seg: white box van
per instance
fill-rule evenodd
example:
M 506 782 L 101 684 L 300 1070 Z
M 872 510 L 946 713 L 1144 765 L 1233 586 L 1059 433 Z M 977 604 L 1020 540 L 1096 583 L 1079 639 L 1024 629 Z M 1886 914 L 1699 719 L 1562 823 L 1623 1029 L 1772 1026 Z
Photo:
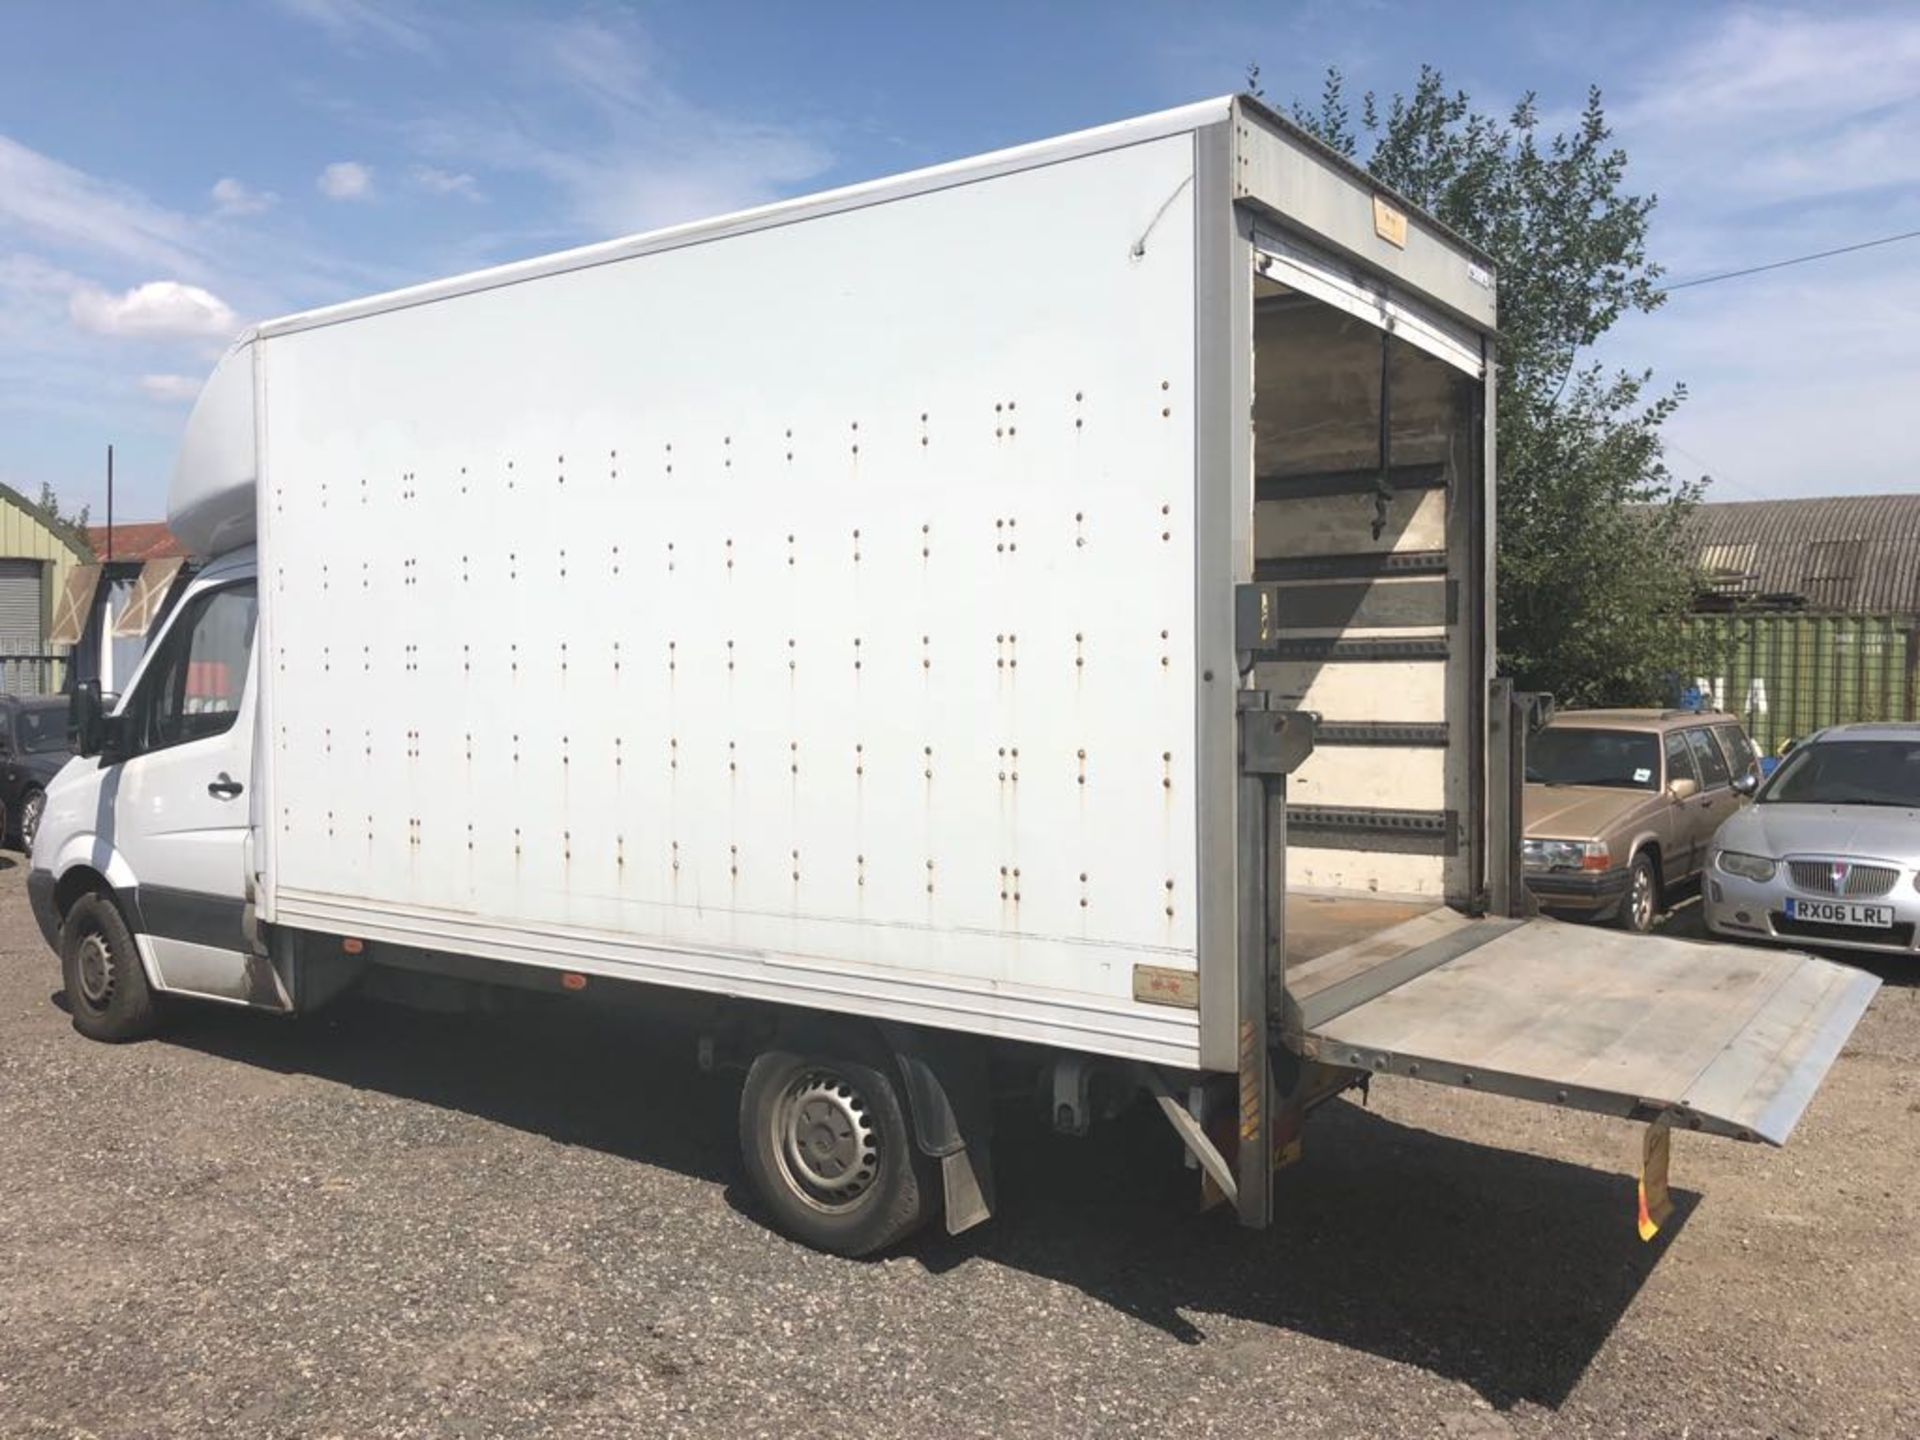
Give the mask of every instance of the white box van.
M 1804 957 L 1604 935 L 1524 919 L 1511 813 L 1512 715 L 1491 663 L 1494 272 L 1489 259 L 1249 98 L 1222 100 L 874 183 L 265 323 L 225 356 L 191 416 L 172 490 L 170 525 L 207 560 L 111 713 L 91 692 L 77 697 L 85 752 L 50 787 L 29 883 L 81 1030 L 106 1040 L 146 1033 L 169 995 L 305 1011 L 354 985 L 420 975 L 544 989 L 580 1002 L 699 1000 L 707 1055 L 744 1064 L 743 1158 L 776 1221 L 817 1246 L 866 1252 L 942 1212 L 956 1230 L 991 1212 L 989 1064 L 1035 1070 L 1063 1131 L 1087 1126 L 1097 1075 L 1154 1096 L 1214 1188 L 1252 1225 L 1269 1221 L 1272 1173 L 1312 1106 L 1381 1072 L 1748 1138 L 1782 1142 L 1875 988 L 1870 976 Z

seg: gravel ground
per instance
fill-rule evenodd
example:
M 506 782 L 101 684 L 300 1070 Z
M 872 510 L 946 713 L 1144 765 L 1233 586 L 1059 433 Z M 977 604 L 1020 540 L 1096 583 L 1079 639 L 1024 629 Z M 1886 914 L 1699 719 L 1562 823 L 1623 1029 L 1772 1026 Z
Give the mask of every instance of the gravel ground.
M 1678 1136 L 1676 1222 L 1651 1246 L 1631 1226 L 1638 1130 L 1623 1124 L 1390 1080 L 1315 1117 L 1303 1162 L 1283 1177 L 1281 1225 L 1261 1236 L 1183 1209 L 1192 1183 L 1151 1113 L 1070 1142 L 1009 1120 L 998 1155 L 1003 1215 L 965 1237 L 926 1236 L 892 1259 L 848 1263 L 793 1247 L 757 1224 L 733 1155 L 734 1082 L 696 1072 L 687 1036 L 562 1019 L 423 1016 L 361 1003 L 299 1023 L 213 1010 L 137 1047 L 94 1046 L 70 1030 L 13 862 L 0 886 L 0 1433 L 36 1436 L 948 1435 L 1623 1436 L 1920 1435 L 1920 1390 L 1910 1373 L 1920 1326 L 1920 991 L 1896 971 L 1785 1152 Z

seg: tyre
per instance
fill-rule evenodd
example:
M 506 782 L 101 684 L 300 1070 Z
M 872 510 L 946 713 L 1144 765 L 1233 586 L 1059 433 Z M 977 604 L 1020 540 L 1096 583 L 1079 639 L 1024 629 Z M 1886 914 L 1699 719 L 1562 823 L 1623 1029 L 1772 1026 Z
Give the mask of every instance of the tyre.
M 97 891 L 80 897 L 66 914 L 59 935 L 65 993 L 74 1027 L 86 1037 L 110 1043 L 139 1039 L 153 1032 L 160 1018 L 158 1001 L 151 991 L 131 933 L 114 901 Z
M 780 1231 L 814 1248 L 845 1256 L 867 1255 L 903 1238 L 931 1218 L 938 1192 L 935 1166 L 917 1150 L 899 1089 L 879 1066 L 822 1054 L 775 1050 L 762 1053 L 751 1066 L 742 1091 L 739 1122 L 743 1159 L 752 1184 Z
M 23 851 L 30 853 L 45 806 L 45 793 L 39 789 L 32 789 L 21 799 L 18 820 L 18 827 Z
M 1621 928 L 1638 933 L 1648 933 L 1660 913 L 1660 888 L 1658 874 L 1651 858 L 1643 853 L 1635 856 L 1629 871 L 1628 883 L 1615 918 Z

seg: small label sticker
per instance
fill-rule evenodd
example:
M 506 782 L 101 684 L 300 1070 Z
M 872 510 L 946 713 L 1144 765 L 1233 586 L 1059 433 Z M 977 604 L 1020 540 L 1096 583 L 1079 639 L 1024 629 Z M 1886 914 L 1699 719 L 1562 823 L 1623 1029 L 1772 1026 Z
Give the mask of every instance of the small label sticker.
M 1407 241 L 1408 220 L 1406 214 L 1393 207 L 1377 195 L 1373 200 L 1373 215 L 1376 234 L 1382 239 L 1398 248 L 1404 249 Z
M 1137 1002 L 1195 1009 L 1199 1006 L 1198 976 L 1196 972 L 1139 964 L 1133 969 L 1133 995 Z
M 1493 275 L 1487 268 L 1477 263 L 1469 262 L 1467 269 L 1468 278 L 1473 283 L 1489 290 L 1493 287 Z
M 1633 778 L 1636 783 L 1645 783 L 1651 780 L 1652 776 L 1651 769 L 1644 767 L 1634 769 Z

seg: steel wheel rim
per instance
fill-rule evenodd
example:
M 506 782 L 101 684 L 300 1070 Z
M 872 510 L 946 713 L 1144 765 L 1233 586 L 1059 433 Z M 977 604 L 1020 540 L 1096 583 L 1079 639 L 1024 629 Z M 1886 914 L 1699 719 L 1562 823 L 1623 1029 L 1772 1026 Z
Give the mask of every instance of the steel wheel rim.
M 76 958 L 76 977 L 81 999 L 93 1009 L 104 1009 L 111 1001 L 115 983 L 115 965 L 112 950 L 99 931 L 91 931 L 80 940 Z
M 790 1190 L 810 1207 L 828 1214 L 847 1213 L 863 1203 L 879 1176 L 882 1157 L 879 1136 L 867 1098 L 843 1076 L 829 1070 L 811 1069 L 799 1073 L 782 1091 L 772 1115 L 772 1148 L 783 1178 Z
M 1644 930 L 1650 927 L 1653 916 L 1653 884 L 1651 875 L 1643 866 L 1635 870 L 1629 901 L 1635 928 Z
M 30 851 L 37 831 L 38 822 L 44 809 L 45 797 L 41 794 L 36 794 L 28 798 L 23 808 L 21 819 L 21 831 L 25 848 Z

